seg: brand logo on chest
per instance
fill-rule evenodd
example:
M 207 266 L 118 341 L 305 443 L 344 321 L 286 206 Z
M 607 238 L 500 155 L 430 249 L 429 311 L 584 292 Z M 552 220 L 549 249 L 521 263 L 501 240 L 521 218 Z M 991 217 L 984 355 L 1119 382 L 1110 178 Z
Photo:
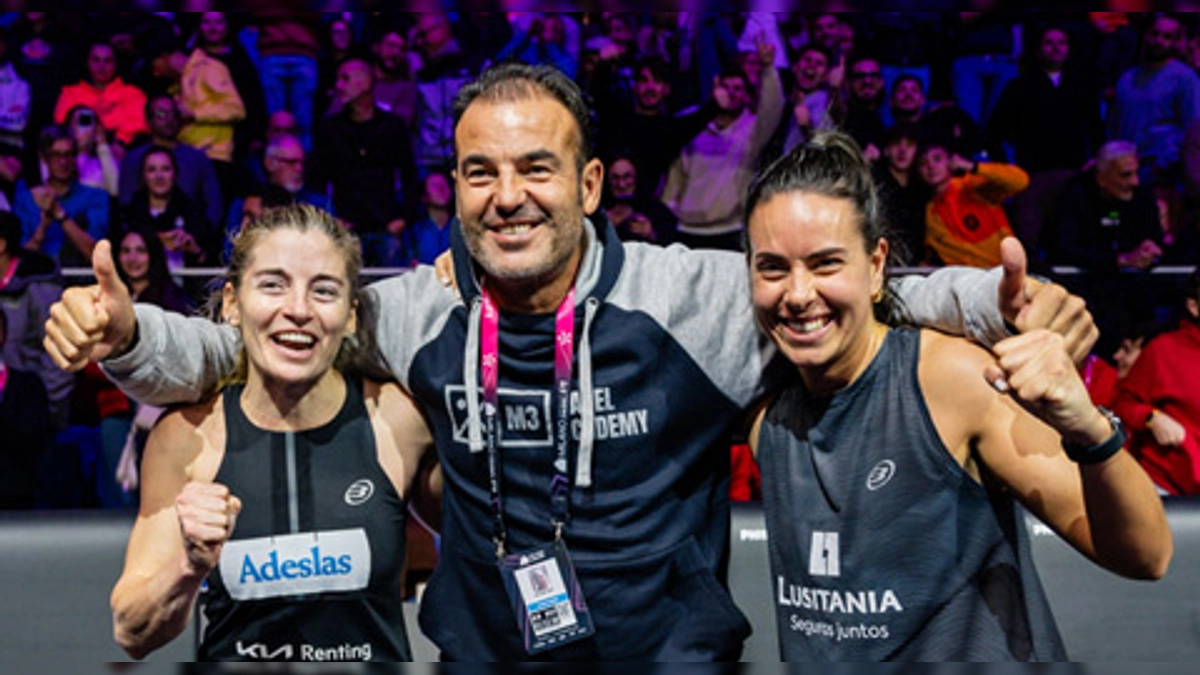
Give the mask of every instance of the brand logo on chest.
M 223 548 L 220 561 L 222 579 L 231 597 L 239 601 L 343 591 L 354 591 L 366 588 L 370 578 L 371 564 L 370 546 L 365 531 L 356 529 L 229 541 Z

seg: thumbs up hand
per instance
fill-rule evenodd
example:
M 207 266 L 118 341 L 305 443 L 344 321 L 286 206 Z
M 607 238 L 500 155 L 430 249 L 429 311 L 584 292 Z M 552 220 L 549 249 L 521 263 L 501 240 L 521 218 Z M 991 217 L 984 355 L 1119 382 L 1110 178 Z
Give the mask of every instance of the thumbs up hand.
M 51 307 L 50 316 L 45 325 L 44 347 L 61 369 L 74 371 L 82 369 L 89 360 L 101 360 L 124 353 L 132 344 L 136 329 L 136 318 L 128 289 L 118 276 L 112 257 L 111 244 L 105 240 L 97 243 L 93 255 L 93 269 L 98 282 L 93 286 L 68 288 L 59 301 Z
M 1008 237 L 1001 244 L 1001 254 L 1004 271 L 999 290 L 999 305 L 1004 318 L 1023 334 L 1039 329 L 1046 329 L 1059 334 L 1065 339 L 1065 349 L 1077 365 L 1082 362 L 1100 335 L 1083 299 L 1070 293 L 1060 285 L 1035 279 L 1027 274 L 1027 259 L 1023 248 L 1015 238 Z

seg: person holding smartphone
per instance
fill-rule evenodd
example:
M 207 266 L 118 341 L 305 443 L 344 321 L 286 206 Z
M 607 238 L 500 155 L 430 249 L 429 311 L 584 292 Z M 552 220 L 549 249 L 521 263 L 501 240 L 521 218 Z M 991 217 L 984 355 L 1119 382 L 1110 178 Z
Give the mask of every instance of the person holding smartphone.
M 68 113 L 67 125 L 78 146 L 78 153 L 76 159 L 79 177 L 81 184 L 101 189 L 113 197 L 118 196 L 120 155 L 124 152 L 110 143 L 108 132 L 100 123 L 94 110 L 86 106 L 77 106 Z

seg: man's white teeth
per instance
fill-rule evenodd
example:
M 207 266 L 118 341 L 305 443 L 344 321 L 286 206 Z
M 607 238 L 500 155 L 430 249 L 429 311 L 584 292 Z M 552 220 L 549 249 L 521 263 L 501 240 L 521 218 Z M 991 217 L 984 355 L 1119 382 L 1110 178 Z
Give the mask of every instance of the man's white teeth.
M 526 233 L 532 229 L 532 225 L 526 224 L 518 224 L 516 225 L 507 225 L 498 227 L 497 231 L 502 234 L 507 235 L 518 235 Z
M 292 347 L 305 348 L 310 347 L 315 344 L 316 340 L 313 336 L 302 333 L 292 332 L 278 334 L 275 338 L 276 341 L 286 346 Z
M 793 330 L 800 333 L 810 333 L 822 329 L 826 324 L 826 319 L 821 318 L 798 322 L 789 322 L 789 327 Z

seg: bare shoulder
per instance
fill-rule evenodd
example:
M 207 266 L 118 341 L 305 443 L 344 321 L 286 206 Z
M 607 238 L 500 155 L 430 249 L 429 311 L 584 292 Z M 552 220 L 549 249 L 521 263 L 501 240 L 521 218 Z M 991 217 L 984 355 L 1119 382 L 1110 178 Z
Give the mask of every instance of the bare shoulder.
M 953 450 L 978 435 L 988 414 L 998 402 L 1000 395 L 989 385 L 984 376 L 985 368 L 995 360 L 987 350 L 961 337 L 950 336 L 925 328 L 921 333 L 921 346 L 918 373 L 920 385 L 930 412 L 947 446 Z
M 363 379 L 364 398 L 376 442 L 380 464 L 399 494 L 407 498 L 411 482 L 423 454 L 433 443 L 432 434 L 424 417 L 411 395 L 395 382 L 381 382 Z
M 225 394 L 218 394 L 205 401 L 173 409 L 164 414 L 156 424 L 148 439 L 146 449 L 146 460 L 182 468 L 191 480 L 207 481 L 213 479 L 224 451 L 225 423 L 221 403 Z

